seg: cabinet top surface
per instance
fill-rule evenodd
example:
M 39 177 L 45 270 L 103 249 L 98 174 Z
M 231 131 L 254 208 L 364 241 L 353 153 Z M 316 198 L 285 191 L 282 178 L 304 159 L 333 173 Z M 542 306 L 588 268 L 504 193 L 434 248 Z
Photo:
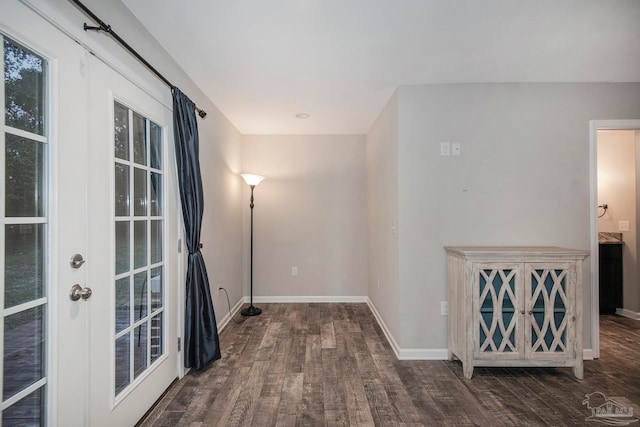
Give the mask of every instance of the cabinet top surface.
M 466 258 L 492 256 L 509 257 L 546 256 L 569 257 L 583 259 L 589 255 L 590 251 L 551 246 L 445 246 L 446 253 L 466 257 Z

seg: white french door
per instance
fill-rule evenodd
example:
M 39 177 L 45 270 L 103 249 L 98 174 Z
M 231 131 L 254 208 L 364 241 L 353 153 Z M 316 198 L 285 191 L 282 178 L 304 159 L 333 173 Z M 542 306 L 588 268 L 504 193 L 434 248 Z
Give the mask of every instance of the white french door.
M 88 213 L 89 229 L 87 259 L 89 265 L 88 282 L 93 294 L 87 302 L 95 305 L 89 310 L 90 326 L 89 343 L 90 413 L 91 425 L 127 425 L 138 420 L 177 376 L 177 356 L 176 299 L 178 276 L 177 256 L 178 226 L 176 185 L 172 144 L 168 144 L 172 130 L 170 110 L 96 58 L 90 57 L 88 62 L 89 80 L 90 145 L 88 162 L 91 166 L 88 182 Z
M 177 325 L 177 299 L 180 277 L 177 244 L 180 230 L 175 176 L 169 91 L 159 93 L 143 90 L 94 57 L 43 18 L 16 0 L 9 0 L 3 3 L 0 19 L 0 38 L 3 52 L 0 133 L 0 207 L 3 223 L 0 230 L 0 354 L 4 363 L 0 371 L 1 411 L 0 426 L 25 425 L 71 426 L 134 425 L 178 374 Z

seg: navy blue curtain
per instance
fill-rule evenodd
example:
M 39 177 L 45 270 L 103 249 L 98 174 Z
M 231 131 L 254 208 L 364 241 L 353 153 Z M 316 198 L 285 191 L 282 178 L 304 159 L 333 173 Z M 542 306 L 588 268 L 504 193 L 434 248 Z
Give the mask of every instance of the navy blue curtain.
M 185 366 L 189 368 L 200 369 L 214 361 L 221 358 L 218 333 L 205 264 L 200 249 L 200 239 L 203 210 L 203 196 L 199 157 L 199 144 L 195 104 L 177 88 L 173 87 L 174 136 L 179 186 L 185 229 L 185 245 L 189 252 L 186 281 L 186 299 L 185 322 L 184 357 Z

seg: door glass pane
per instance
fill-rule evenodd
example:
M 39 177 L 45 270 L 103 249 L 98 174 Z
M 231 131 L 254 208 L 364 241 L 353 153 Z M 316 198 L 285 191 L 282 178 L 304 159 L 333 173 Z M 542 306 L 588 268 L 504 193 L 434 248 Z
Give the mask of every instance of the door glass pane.
M 147 368 L 147 351 L 148 347 L 147 338 L 147 324 L 146 322 L 141 325 L 135 329 L 134 336 L 135 343 L 134 348 L 134 379 Z
M 0 134 L 0 151 L 6 158 L 0 164 L 0 194 L 5 209 L 0 214 L 0 246 L 3 250 L 0 293 L 4 298 L 4 304 L 0 304 L 0 324 L 2 335 L 0 378 L 2 397 L 2 426 L 45 425 L 46 346 L 47 264 L 48 220 L 47 215 L 48 171 L 48 148 L 46 114 L 47 103 L 46 96 L 48 83 L 47 62 L 30 50 L 0 34 L 3 59 L 0 63 L 0 72 L 3 76 L 0 99 L 3 110 L 0 119 Z M 34 392 L 26 393 L 27 387 L 34 387 Z
M 130 382 L 129 378 L 130 376 L 130 332 L 116 339 L 115 348 L 115 393 L 116 395 L 124 389 Z
M 2 426 L 7 427 L 40 426 L 45 425 L 44 416 L 45 412 L 44 405 L 45 399 L 44 394 L 44 387 L 41 387 L 2 412 Z
M 128 326 L 130 325 L 130 277 L 126 277 L 116 281 L 115 289 L 116 293 L 115 304 L 116 304 L 115 311 L 115 332 L 118 333 Z
M 35 308 L 27 310 L 5 317 L 4 340 L 3 397 L 4 401 L 42 378 L 44 374 L 44 323 L 43 308 L 40 306 Z
M 147 120 L 142 116 L 134 112 L 133 115 L 133 138 L 134 162 L 141 165 L 147 165 L 146 156 L 147 149 L 146 146 L 146 128 Z
M 147 300 L 147 295 L 148 291 L 147 286 L 147 272 L 145 272 L 136 274 L 134 281 L 134 321 L 138 322 L 137 321 L 143 318 L 147 315 L 147 309 L 148 305 Z
M 5 217 L 38 217 L 43 215 L 44 211 L 43 199 L 40 197 L 44 189 L 44 160 L 45 144 L 25 138 L 6 134 L 5 159 L 6 164 L 5 175 Z
M 150 216 L 162 216 L 162 175 L 158 173 L 152 172 L 151 175 L 150 202 Z
M 129 132 L 128 113 L 128 109 L 115 101 L 114 110 L 114 133 L 115 157 L 124 160 L 129 160 Z
M 46 91 L 46 62 L 40 57 L 24 47 L 8 38 L 4 38 L 4 81 L 5 103 L 5 121 L 6 125 L 38 135 L 44 135 L 45 131 Z
M 152 312 L 156 312 L 158 309 L 163 307 L 163 271 L 162 267 L 158 267 L 151 270 L 151 308 Z
M 147 186 L 147 171 L 143 169 L 139 168 L 134 168 L 134 215 L 139 216 L 145 216 L 147 213 L 147 194 L 146 190 Z
M 162 128 L 158 125 L 152 122 L 150 124 L 150 164 L 152 168 L 158 169 L 162 169 Z
M 115 225 L 115 240 L 116 245 L 115 250 L 116 266 L 116 274 L 124 273 L 130 270 L 130 221 L 118 221 Z
M 115 163 L 115 187 L 114 191 L 115 199 L 115 216 L 129 216 L 129 210 L 130 197 L 129 192 L 129 168 L 126 164 Z
M 4 292 L 5 298 L 5 309 L 44 297 L 44 242 L 45 238 L 44 234 L 45 224 L 18 224 L 5 226 L 5 288 Z
M 164 247 L 163 227 L 164 223 L 164 187 L 163 156 L 164 146 L 163 127 L 151 121 L 134 111 L 116 103 L 117 116 L 132 119 L 128 129 L 115 129 L 114 149 L 123 153 L 115 163 L 114 183 L 116 187 L 115 210 L 124 213 L 115 220 L 116 236 L 116 270 L 118 277 L 113 283 L 116 300 L 116 324 L 114 329 L 116 368 L 115 380 L 117 394 L 135 383 L 137 378 L 148 369 L 153 369 L 154 363 L 165 353 L 164 338 L 164 263 L 163 259 Z M 131 143 L 128 147 L 128 161 L 123 154 L 127 149 L 123 143 L 119 149 L 120 140 L 125 140 L 125 133 Z M 130 197 L 132 208 L 124 203 Z M 116 116 L 115 128 L 120 127 Z
M 152 363 L 163 354 L 164 350 L 163 341 L 163 313 L 160 313 L 151 319 L 151 326 L 150 349 L 151 363 Z
M 134 269 L 137 269 L 146 266 L 147 262 L 147 221 L 135 221 L 134 224 Z
M 152 220 L 151 223 L 151 264 L 155 264 L 162 261 L 162 231 L 163 221 L 159 220 Z

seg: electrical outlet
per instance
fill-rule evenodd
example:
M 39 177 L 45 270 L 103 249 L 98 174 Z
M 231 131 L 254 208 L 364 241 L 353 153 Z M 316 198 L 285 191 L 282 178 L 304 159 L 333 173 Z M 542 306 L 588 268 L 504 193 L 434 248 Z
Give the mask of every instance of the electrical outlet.
M 619 221 L 618 227 L 619 229 L 619 231 L 630 231 L 630 222 L 628 221 Z
M 380 289 L 380 281 L 378 277 L 377 282 L 377 288 Z
M 441 301 L 440 305 L 441 307 L 441 315 L 446 316 L 444 315 L 448 315 L 448 301 Z
M 298 276 L 298 268 L 297 266 L 293 266 L 292 268 L 291 266 L 291 276 Z

